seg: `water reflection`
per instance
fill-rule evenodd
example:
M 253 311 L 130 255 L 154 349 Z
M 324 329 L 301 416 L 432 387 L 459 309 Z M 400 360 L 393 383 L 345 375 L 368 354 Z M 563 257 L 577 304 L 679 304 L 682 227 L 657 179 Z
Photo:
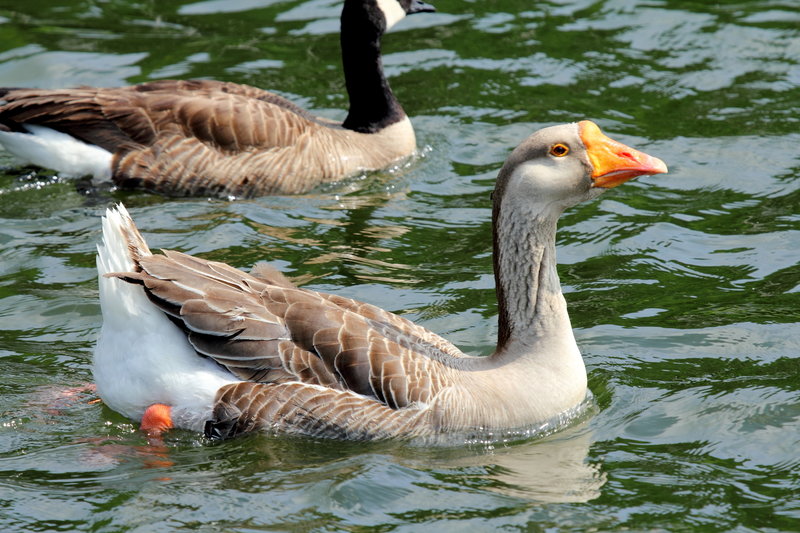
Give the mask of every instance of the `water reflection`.
M 607 477 L 600 464 L 591 462 L 589 458 L 590 446 L 593 440 L 593 432 L 588 421 L 543 439 L 506 446 L 498 446 L 480 450 L 470 448 L 423 452 L 419 459 L 404 459 L 401 463 L 418 470 L 428 470 L 441 482 L 452 486 L 457 490 L 487 490 L 501 495 L 533 502 L 550 503 L 586 502 L 599 497 Z

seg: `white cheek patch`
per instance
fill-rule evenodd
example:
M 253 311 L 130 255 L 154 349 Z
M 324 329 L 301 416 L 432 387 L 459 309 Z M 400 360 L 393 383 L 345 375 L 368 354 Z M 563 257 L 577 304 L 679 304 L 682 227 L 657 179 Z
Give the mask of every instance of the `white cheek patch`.
M 382 12 L 386 20 L 386 28 L 387 30 L 405 17 L 406 13 L 397 0 L 377 0 L 378 7 Z

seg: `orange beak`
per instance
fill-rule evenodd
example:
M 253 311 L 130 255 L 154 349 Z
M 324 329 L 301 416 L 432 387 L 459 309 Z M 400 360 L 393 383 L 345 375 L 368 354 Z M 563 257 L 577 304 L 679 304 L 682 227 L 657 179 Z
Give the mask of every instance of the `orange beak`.
M 664 173 L 668 172 L 666 164 L 661 160 L 629 147 L 610 138 L 603 134 L 597 125 L 590 121 L 585 120 L 578 123 L 580 136 L 587 150 L 588 156 L 593 169 L 591 176 L 593 183 L 593 187 L 612 188 L 640 175 L 648 175 Z

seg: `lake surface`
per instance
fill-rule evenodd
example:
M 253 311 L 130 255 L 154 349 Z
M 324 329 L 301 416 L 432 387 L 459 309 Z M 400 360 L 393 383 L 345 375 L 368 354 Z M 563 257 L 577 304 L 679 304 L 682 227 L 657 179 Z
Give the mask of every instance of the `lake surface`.
M 59 180 L 50 173 L 17 168 L 0 152 L 0 529 L 4 531 L 469 531 L 609 530 L 800 531 L 800 119 L 800 6 L 791 0 L 703 2 L 653 0 L 475 1 L 435 0 L 439 12 L 408 17 L 384 39 L 385 63 L 393 88 L 416 126 L 421 155 L 406 165 L 297 196 L 238 201 L 166 198 L 145 193 L 92 189 L 86 180 Z M 77 389 L 91 380 L 90 359 L 100 323 L 94 256 L 103 210 L 121 200 L 130 210 L 153 248 L 172 248 L 242 267 L 267 259 L 306 287 L 358 298 L 401 314 L 445 336 L 470 353 L 489 354 L 494 346 L 497 310 L 491 273 L 489 196 L 496 173 L 511 148 L 539 127 L 586 118 L 594 120 L 610 135 L 667 161 L 671 174 L 639 179 L 566 213 L 558 236 L 560 275 L 596 402 L 589 417 L 547 438 L 486 446 L 421 447 L 392 442 L 363 444 L 258 436 L 211 444 L 188 432 L 172 432 L 163 446 L 150 446 L 135 425 Z M 271 88 L 322 115 L 342 119 L 347 102 L 339 67 L 337 1 L 214 0 L 195 2 L 0 0 L 0 86 L 118 85 L 167 78 L 216 78 Z

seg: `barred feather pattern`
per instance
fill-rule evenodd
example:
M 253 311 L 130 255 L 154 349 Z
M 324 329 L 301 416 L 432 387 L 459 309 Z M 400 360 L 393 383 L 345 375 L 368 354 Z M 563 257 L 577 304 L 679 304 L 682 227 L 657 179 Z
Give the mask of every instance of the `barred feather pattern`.
M 116 184 L 126 188 L 139 187 L 168 195 L 187 196 L 229 196 L 244 197 L 280 193 L 301 193 L 321 183 L 333 181 L 364 171 L 383 168 L 413 153 L 416 145 L 413 129 L 407 117 L 376 133 L 361 133 L 345 129 L 338 123 L 314 116 L 279 95 L 250 86 L 209 80 L 167 80 L 120 88 L 84 88 L 61 90 L 9 89 L 3 94 L 0 109 L 0 129 L 24 132 L 23 123 L 46 126 L 113 153 L 112 178 Z
M 137 255 L 135 271 L 112 274 L 120 279 L 142 285 L 151 302 L 179 325 L 198 354 L 219 363 L 243 382 L 222 388 L 217 395 L 213 416 L 205 429 L 209 436 L 228 437 L 254 430 L 273 430 L 324 437 L 358 439 L 424 435 L 443 431 L 441 393 L 459 381 L 454 374 L 470 359 L 445 339 L 403 318 L 369 304 L 297 287 L 274 268 L 261 264 L 250 275 L 222 263 L 209 261 L 166 249 L 159 255 Z
M 428 436 L 436 432 L 432 423 L 433 411 L 419 406 L 398 410 L 350 391 L 323 388 L 303 383 L 266 384 L 249 382 L 243 382 L 223 387 L 218 395 L 213 414 L 213 419 L 206 424 L 205 435 L 210 438 L 229 438 L 255 431 L 261 431 L 319 437 L 333 437 L 351 440 L 374 440 L 396 437 L 411 438 Z

